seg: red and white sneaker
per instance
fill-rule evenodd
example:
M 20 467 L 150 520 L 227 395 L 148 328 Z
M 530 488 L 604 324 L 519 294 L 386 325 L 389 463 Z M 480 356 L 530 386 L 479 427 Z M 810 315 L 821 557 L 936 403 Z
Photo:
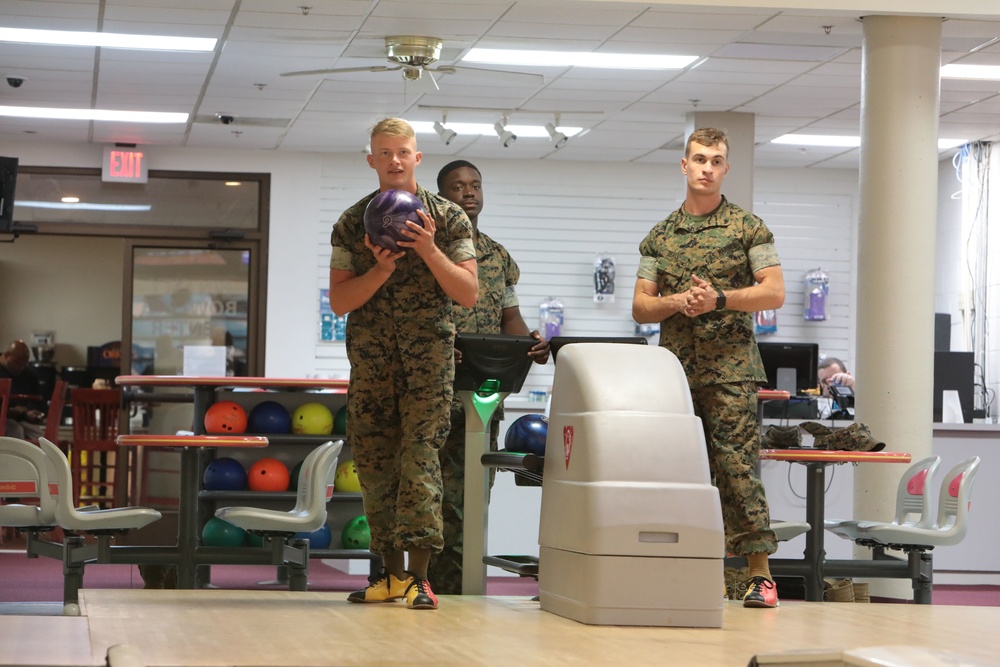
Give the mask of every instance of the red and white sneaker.
M 743 606 L 746 608 L 773 608 L 779 606 L 776 587 L 774 582 L 762 576 L 754 576 L 748 583 L 747 591 L 743 597 Z

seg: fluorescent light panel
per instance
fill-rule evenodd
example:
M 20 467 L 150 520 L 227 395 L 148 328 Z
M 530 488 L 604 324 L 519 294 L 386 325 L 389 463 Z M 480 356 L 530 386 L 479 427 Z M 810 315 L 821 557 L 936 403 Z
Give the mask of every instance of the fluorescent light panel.
M 30 118 L 69 120 L 108 121 L 146 123 L 187 123 L 189 113 L 131 111 L 88 109 L 73 109 L 38 107 L 0 106 L 0 116 Z
M 492 123 L 461 123 L 447 122 L 443 127 L 457 132 L 459 136 L 477 135 L 495 137 L 497 134 Z M 503 128 L 512 132 L 520 138 L 549 138 L 549 134 L 543 125 L 518 125 L 508 124 Z M 428 134 L 435 132 L 433 122 L 415 121 L 410 123 L 416 133 Z M 572 127 L 560 126 L 556 129 L 570 138 L 583 131 L 583 127 Z
M 0 41 L 70 46 L 84 46 L 129 49 L 182 51 L 213 51 L 218 40 L 212 38 L 204 38 L 108 33 L 7 28 L 0 27 Z
M 682 69 L 699 58 L 696 56 L 674 55 L 637 54 L 581 52 L 473 48 L 462 58 L 463 62 L 522 66 L 551 67 L 567 67 L 572 66 L 594 68 L 625 69 Z
M 949 64 L 941 67 L 939 75 L 943 78 L 969 79 L 990 80 L 1000 80 L 1000 66 L 984 65 Z
M 787 145 L 827 147 L 841 147 L 848 148 L 859 147 L 861 143 L 860 137 L 856 136 L 822 135 L 796 134 L 786 134 L 772 140 L 771 143 Z M 938 150 L 948 150 L 965 144 L 968 140 L 960 139 L 947 139 L 943 138 L 938 140 Z
M 90 210 L 105 211 L 128 212 L 145 212 L 151 210 L 151 205 L 132 205 L 68 202 L 49 202 L 26 200 L 16 200 L 15 206 L 21 208 L 37 208 L 63 210 Z

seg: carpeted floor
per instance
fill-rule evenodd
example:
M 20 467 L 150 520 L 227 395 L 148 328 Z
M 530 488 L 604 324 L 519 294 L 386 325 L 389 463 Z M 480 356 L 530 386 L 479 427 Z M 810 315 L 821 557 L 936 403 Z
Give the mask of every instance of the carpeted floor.
M 63 581 L 60 562 L 49 558 L 28 559 L 23 551 L 1 551 L 0 556 L 0 602 L 61 602 Z M 260 589 L 285 590 L 288 584 L 275 583 L 277 568 L 269 566 L 213 566 L 211 584 L 220 589 Z M 937 585 L 934 589 L 934 604 L 972 606 L 1000 606 L 1000 586 L 953 586 Z M 88 565 L 85 570 L 84 588 L 143 588 L 144 583 L 136 566 L 120 565 Z M 368 579 L 363 575 L 349 575 L 321 560 L 315 559 L 310 562 L 310 590 L 323 591 L 352 591 L 362 587 Z M 538 595 L 538 582 L 530 578 L 510 576 L 489 576 L 487 582 L 487 595 L 534 596 Z
M 59 602 L 63 599 L 61 562 L 48 558 L 29 559 L 23 551 L 0 552 L 0 602 Z M 270 566 L 212 566 L 211 585 L 224 589 L 262 589 L 287 590 L 287 584 L 274 583 L 278 569 Z M 87 565 L 85 569 L 84 588 L 143 588 L 144 583 L 136 565 Z M 313 559 L 310 563 L 309 590 L 324 591 L 352 591 L 363 587 L 367 581 L 366 575 L 349 575 L 319 559 Z M 487 595 L 533 596 L 538 594 L 537 580 L 512 576 L 490 576 L 487 580 Z

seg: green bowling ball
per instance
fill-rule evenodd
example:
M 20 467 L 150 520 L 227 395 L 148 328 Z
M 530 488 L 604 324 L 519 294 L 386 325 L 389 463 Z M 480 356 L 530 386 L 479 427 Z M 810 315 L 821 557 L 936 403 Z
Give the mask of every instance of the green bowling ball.
M 366 515 L 360 515 L 348 521 L 342 530 L 341 539 L 342 547 L 346 549 L 368 549 L 370 544 L 370 531 L 367 520 Z
M 343 405 L 338 411 L 335 416 L 334 421 L 333 433 L 340 435 L 346 434 L 347 410 L 347 406 Z
M 239 547 L 245 545 L 246 535 L 244 530 L 217 517 L 212 517 L 204 526 L 202 532 L 202 541 L 205 546 L 216 547 Z

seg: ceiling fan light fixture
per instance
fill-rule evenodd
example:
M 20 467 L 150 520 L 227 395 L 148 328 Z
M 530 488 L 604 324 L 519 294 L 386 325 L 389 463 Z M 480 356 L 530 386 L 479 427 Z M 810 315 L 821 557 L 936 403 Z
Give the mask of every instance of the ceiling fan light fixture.
M 545 128 L 550 138 L 554 145 L 554 148 L 558 150 L 564 146 L 568 141 L 567 135 L 557 130 L 556 126 L 552 122 L 546 123 Z
M 447 146 L 458 136 L 456 131 L 446 128 L 440 121 L 435 121 L 433 126 L 435 131 L 439 136 L 444 144 Z

